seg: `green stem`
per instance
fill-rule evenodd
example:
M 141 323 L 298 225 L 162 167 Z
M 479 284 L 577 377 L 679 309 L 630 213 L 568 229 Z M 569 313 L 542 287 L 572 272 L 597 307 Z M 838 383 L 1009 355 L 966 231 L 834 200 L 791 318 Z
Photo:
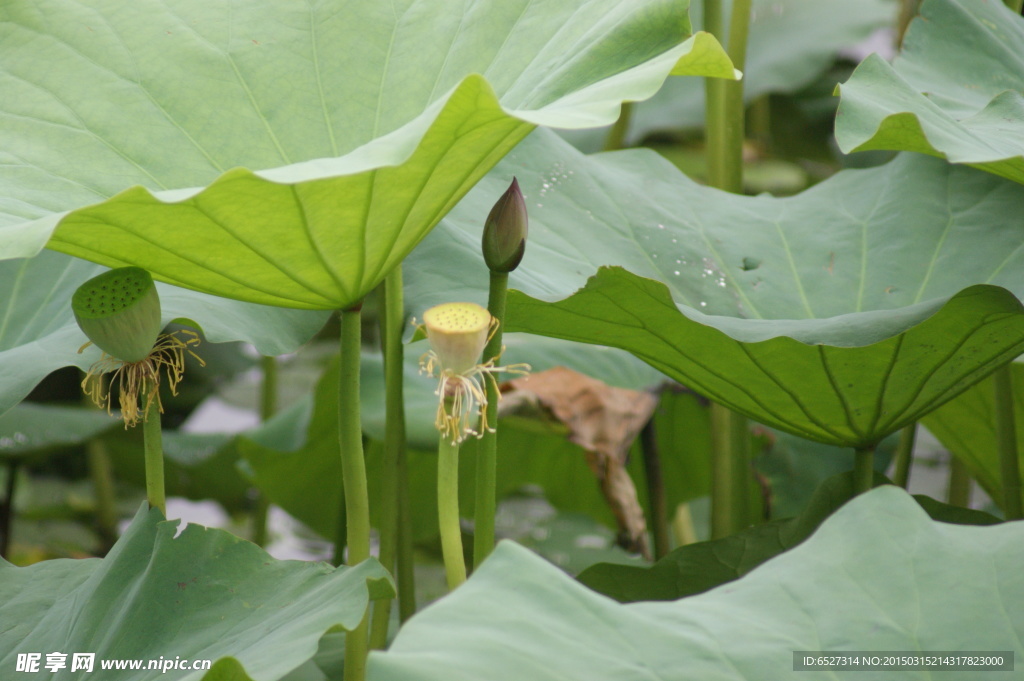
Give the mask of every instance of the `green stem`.
M 724 80 L 716 78 L 705 78 L 705 118 L 707 173 L 708 185 L 721 188 L 723 184 L 722 174 L 725 155 L 724 147 L 725 113 Z M 722 14 L 721 0 L 703 0 L 704 30 L 712 34 L 721 41 L 724 29 Z
M 734 193 L 743 193 L 743 146 L 745 131 L 743 94 L 744 81 L 721 80 L 722 86 L 722 137 L 720 150 L 722 154 L 720 161 L 718 180 L 713 186 Z M 748 38 L 751 0 L 734 0 L 731 17 L 727 52 L 735 67 L 740 70 L 744 70 Z
M 749 440 L 747 419 L 713 403 L 711 410 L 713 433 L 713 447 L 712 538 L 726 536 L 742 528 L 749 519 L 748 502 L 749 492 Z M 742 192 L 742 150 L 744 131 L 743 82 L 718 79 L 706 79 L 706 119 L 709 184 L 723 190 L 736 193 Z M 750 14 L 750 0 L 734 0 L 730 22 L 727 52 L 737 69 L 742 70 L 745 60 Z M 704 29 L 717 37 L 723 44 L 724 25 L 720 0 L 704 0 Z
M 871 490 L 874 482 L 874 459 L 875 445 L 855 449 L 854 472 L 854 490 L 857 495 Z
M 745 415 L 729 411 L 730 449 L 734 462 L 732 469 L 735 497 L 733 501 L 737 523 L 733 532 L 744 529 L 752 524 L 762 521 L 759 508 L 752 508 L 751 501 L 755 493 L 760 494 L 760 488 L 753 475 L 751 462 L 749 420 Z
M 1019 15 L 1022 11 L 1022 7 L 1024 7 L 1024 0 L 1005 0 L 1006 5 L 1015 13 Z
M 92 438 L 86 445 L 90 476 L 92 480 L 95 497 L 96 511 L 95 515 L 97 530 L 104 547 L 104 554 L 117 540 L 117 517 L 114 481 L 109 454 L 103 442 L 97 438 Z
M 965 508 L 968 508 L 970 504 L 971 478 L 970 473 L 966 465 L 957 457 L 953 455 L 950 461 L 950 465 L 947 494 L 947 499 L 949 504 Z
M 450 591 L 466 581 L 466 570 L 461 533 L 458 493 L 459 455 L 459 444 L 450 442 L 443 434 L 438 444 L 438 502 L 439 524 L 443 557 L 448 587 Z
M 480 443 L 476 471 L 474 524 L 474 566 L 479 567 L 493 549 L 495 541 L 497 445 L 497 432 L 485 432 Z M 488 311 L 499 323 L 493 335 L 485 347 L 483 357 L 485 361 L 501 356 L 508 277 L 508 273 L 490 272 Z M 497 409 L 499 397 L 496 383 L 489 380 L 485 382 L 488 402 L 487 411 L 487 420 L 490 427 L 497 428 Z
M 1016 435 L 1011 364 L 1007 364 L 999 369 L 993 374 L 995 391 L 995 421 L 1000 461 L 1001 476 L 1003 488 L 1003 510 L 1007 520 L 1015 520 L 1024 518 L 1024 506 L 1021 493 L 1022 489 Z
M 9 551 L 14 515 L 13 507 L 20 462 L 14 458 L 7 460 L 6 467 L 5 493 L 3 499 L 0 503 L 0 557 L 9 558 Z
M 756 141 L 761 149 L 770 151 L 771 137 L 771 97 L 768 93 L 758 97 L 751 102 L 748 110 L 747 125 L 750 137 Z
M 278 386 L 278 364 L 276 358 L 271 356 L 261 356 L 260 361 L 262 380 L 260 399 L 260 417 L 262 422 L 268 421 L 274 414 L 276 410 Z M 268 540 L 267 523 L 269 511 L 270 501 L 266 494 L 256 487 L 256 504 L 252 518 L 252 541 L 259 546 L 265 546 Z
M 143 423 L 144 453 L 147 496 L 151 508 L 157 508 L 166 516 L 166 499 L 165 490 L 161 424 L 161 416 L 157 398 L 152 399 L 146 409 L 145 402 L 150 389 L 149 381 L 144 381 L 140 398 L 146 411 Z
M 411 510 L 409 500 L 408 481 L 407 452 L 404 446 L 400 453 L 398 468 L 399 489 L 398 524 L 397 585 L 399 601 L 399 619 L 403 624 L 416 613 L 416 598 Z
M 399 461 L 405 445 L 405 421 L 403 391 L 403 362 L 402 331 L 404 324 L 403 282 L 402 267 L 400 265 L 391 270 L 386 279 L 380 319 L 384 357 L 386 422 L 380 508 L 380 536 L 379 561 L 390 572 L 394 573 L 398 545 Z M 374 603 L 370 634 L 370 648 L 383 650 L 387 643 L 392 599 L 382 599 Z
M 716 539 L 731 535 L 738 527 L 735 500 L 739 493 L 734 484 L 735 477 L 734 468 L 738 463 L 731 448 L 731 419 L 732 413 L 727 408 L 712 402 L 710 409 L 712 452 L 711 473 L 712 479 L 711 502 L 711 538 Z
M 623 102 L 620 111 L 620 115 L 611 129 L 605 141 L 603 151 L 611 151 L 624 148 L 626 137 L 632 116 L 633 110 L 633 102 Z
M 370 520 L 366 473 L 362 439 L 360 404 L 361 326 L 361 304 L 341 312 L 339 391 L 339 439 L 344 491 L 347 534 L 347 563 L 354 566 L 370 557 Z M 345 640 L 345 681 L 361 681 L 365 678 L 367 650 L 367 619 L 365 615 L 358 626 L 347 633 Z
M 643 456 L 650 509 L 654 544 L 654 559 L 658 560 L 666 555 L 670 549 L 670 534 L 664 482 L 653 417 L 645 425 L 640 434 L 641 449 Z
M 908 488 L 910 471 L 912 463 L 913 454 L 916 438 L 917 425 L 915 421 L 902 429 L 901 428 L 899 440 L 895 456 L 895 465 L 894 469 L 893 482 L 904 489 Z
M 260 415 L 261 421 L 267 421 L 275 414 L 277 404 L 278 382 L 278 364 L 276 358 L 272 356 L 261 356 L 260 361 L 262 376 L 260 407 Z

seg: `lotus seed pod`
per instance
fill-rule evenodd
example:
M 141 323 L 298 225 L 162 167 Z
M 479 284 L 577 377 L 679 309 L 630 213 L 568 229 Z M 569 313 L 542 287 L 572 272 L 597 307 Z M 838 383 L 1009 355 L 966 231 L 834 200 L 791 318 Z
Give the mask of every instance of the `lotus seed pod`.
M 528 218 L 526 206 L 516 178 L 513 178 L 511 185 L 495 204 L 489 214 L 485 223 L 482 246 L 485 262 L 492 272 L 506 273 L 513 271 L 519 264 L 525 252 L 525 244 L 528 232 Z
M 72 309 L 80 328 L 93 343 L 110 356 L 126 362 L 137 362 L 146 358 L 151 351 L 162 328 L 160 302 L 153 280 L 148 271 L 137 267 L 125 267 L 108 271 L 82 284 L 72 296 Z
M 486 309 L 474 303 L 447 303 L 430 308 L 424 314 L 424 323 L 428 339 L 443 368 L 457 374 L 465 373 L 476 365 L 487 341 L 492 324 L 492 317 Z

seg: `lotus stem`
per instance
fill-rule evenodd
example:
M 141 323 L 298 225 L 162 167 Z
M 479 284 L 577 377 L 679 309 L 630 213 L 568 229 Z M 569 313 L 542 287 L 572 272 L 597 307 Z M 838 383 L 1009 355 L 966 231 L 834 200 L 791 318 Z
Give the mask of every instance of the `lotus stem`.
M 370 520 L 366 473 L 362 439 L 360 404 L 361 304 L 341 311 L 339 387 L 339 439 L 345 501 L 347 564 L 356 565 L 370 557 Z M 357 627 L 347 633 L 345 640 L 345 681 L 361 681 L 365 680 L 367 651 L 367 619 L 365 614 Z
M 709 185 L 724 189 L 723 168 L 725 162 L 725 144 L 724 140 L 725 124 L 725 111 L 724 80 L 716 78 L 705 78 L 705 116 L 707 179 Z M 724 29 L 721 0 L 703 0 L 703 28 L 722 42 Z
M 260 401 L 260 417 L 262 422 L 268 421 L 276 412 L 278 376 L 278 364 L 276 358 L 271 356 L 261 356 L 260 363 L 262 378 Z M 265 546 L 268 540 L 267 525 L 270 501 L 265 492 L 256 487 L 255 507 L 252 519 L 252 541 L 259 546 Z
M 620 115 L 610 130 L 604 144 L 603 151 L 612 151 L 621 149 L 625 147 L 625 142 L 632 116 L 634 103 L 630 102 L 623 102 L 620 109 Z
M 458 492 L 459 460 L 459 444 L 443 434 L 439 439 L 438 452 L 438 501 L 439 523 L 443 557 L 448 587 L 451 591 L 466 581 L 466 568 L 461 533 Z
M 146 379 L 140 396 L 145 412 L 143 427 L 145 470 L 147 496 L 150 507 L 159 509 L 166 518 L 166 500 L 164 474 L 160 407 L 158 398 L 148 399 L 151 388 L 150 379 Z
M 409 502 L 407 452 L 404 445 L 400 452 L 397 474 L 399 484 L 398 495 L 398 548 L 396 577 L 399 602 L 399 619 L 403 624 L 416 613 L 416 599 L 411 511 Z
M 9 559 L 9 552 L 14 513 L 13 508 L 14 496 L 16 491 L 17 479 L 20 467 L 20 462 L 13 458 L 6 462 L 6 470 L 5 491 L 3 499 L 0 503 L 0 557 Z
M 721 405 L 712 404 L 713 451 L 712 538 L 725 536 L 741 529 L 748 521 L 749 439 L 747 417 L 733 413 Z M 711 186 L 734 193 L 741 193 L 743 188 L 742 150 L 744 133 L 743 82 L 708 78 L 706 83 L 706 120 L 708 181 Z M 749 28 L 750 0 L 735 0 L 733 4 L 727 52 L 737 69 L 743 69 Z M 704 28 L 725 44 L 721 0 L 704 0 Z
M 721 135 L 722 153 L 717 180 L 713 186 L 735 193 L 743 193 L 743 147 L 745 131 L 743 92 L 744 82 L 718 79 L 722 86 L 722 124 L 724 129 Z M 736 69 L 744 70 L 748 38 L 751 0 L 734 0 L 731 15 L 727 53 Z
M 950 464 L 947 493 L 948 504 L 965 508 L 969 508 L 970 504 L 971 486 L 971 476 L 969 470 L 962 460 L 952 454 Z
M 1007 520 L 1016 520 L 1024 518 L 1024 504 L 1022 500 L 1021 475 L 1017 447 L 1014 401 L 1011 369 L 1012 363 L 999 368 L 993 375 L 995 394 L 995 421 L 1003 491 L 1003 510 Z
M 908 488 L 910 471 L 912 463 L 914 446 L 916 439 L 917 423 L 914 422 L 901 429 L 897 448 L 895 456 L 895 465 L 894 469 L 893 482 L 904 489 Z
M 94 436 L 86 445 L 90 476 L 92 481 L 94 491 L 96 508 L 95 515 L 97 531 L 102 542 L 104 554 L 117 540 L 117 517 L 114 481 L 109 454 L 103 441 Z
M 743 464 L 733 447 L 732 436 L 732 412 L 723 406 L 712 403 L 710 410 L 712 445 L 712 478 L 711 501 L 711 539 L 717 539 L 730 535 L 739 530 L 739 503 L 737 499 L 741 492 L 735 485 L 735 467 Z
M 871 490 L 874 483 L 874 461 L 875 445 L 855 449 L 854 460 L 854 490 L 857 495 Z
M 404 371 L 403 361 L 402 332 L 404 325 L 403 279 L 401 264 L 392 270 L 386 278 L 380 319 L 384 358 L 386 423 L 380 509 L 380 532 L 379 560 L 387 571 L 394 573 L 398 547 L 399 477 L 403 470 L 400 461 L 405 445 L 405 422 L 403 388 Z M 370 647 L 374 649 L 386 648 L 392 602 L 391 598 L 375 601 L 370 633 Z M 401 555 L 399 559 L 410 560 L 411 555 Z
M 485 221 L 482 242 L 482 253 L 490 274 L 489 285 L 488 312 L 495 326 L 483 349 L 483 363 L 497 365 L 503 350 L 503 330 L 509 273 L 517 268 L 524 255 L 528 234 L 528 211 L 516 178 L 513 178 L 508 189 L 495 203 Z M 484 385 L 486 395 L 485 422 L 494 430 L 481 429 L 482 440 L 477 461 L 474 543 L 474 566 L 478 567 L 489 555 L 495 542 L 496 482 L 497 454 L 497 405 L 500 398 L 497 382 L 492 377 Z M 623 105 L 619 121 L 623 126 L 628 125 L 629 106 Z M 524 365 L 517 368 L 510 367 L 514 373 L 526 373 L 521 370 L 530 368 Z
M 665 488 L 653 416 L 642 429 L 640 435 L 641 449 L 643 456 L 654 543 L 654 559 L 658 560 L 666 555 L 670 549 L 670 532 L 666 502 Z
M 476 471 L 474 526 L 474 567 L 479 567 L 493 549 L 495 541 L 497 446 L 497 432 L 484 432 L 479 446 Z M 502 349 L 503 336 L 502 332 L 506 306 L 508 273 L 491 271 L 489 288 L 488 311 L 498 324 L 494 333 L 485 347 L 483 354 L 485 360 L 500 356 Z M 497 382 L 487 381 L 485 385 L 488 403 L 487 410 L 487 422 L 496 427 L 499 396 Z

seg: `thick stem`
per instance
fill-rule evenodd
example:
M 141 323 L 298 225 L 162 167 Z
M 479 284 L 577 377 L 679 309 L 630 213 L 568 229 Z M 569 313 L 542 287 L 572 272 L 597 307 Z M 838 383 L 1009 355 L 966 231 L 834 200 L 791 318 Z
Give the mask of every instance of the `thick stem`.
M 1000 466 L 1003 491 L 1003 510 L 1007 520 L 1015 520 L 1024 518 L 1024 506 L 1021 493 L 1021 479 L 1016 436 L 1011 364 L 1007 364 L 999 369 L 993 374 L 995 393 L 995 421 L 1000 461 Z
M 662 558 L 669 552 L 670 534 L 664 483 L 659 452 L 653 418 L 644 426 L 640 434 L 641 450 L 643 454 L 645 472 L 651 515 L 655 560 Z
M 709 185 L 721 188 L 723 184 L 722 176 L 724 157 L 725 106 L 724 87 L 725 80 L 716 78 L 705 78 L 705 130 L 706 136 L 707 180 Z M 703 0 L 703 29 L 722 41 L 724 29 L 722 14 L 721 0 Z
M 278 364 L 276 358 L 272 356 L 261 356 L 260 361 L 262 376 L 262 381 L 260 401 L 260 413 L 261 421 L 268 421 L 276 411 L 278 387 Z
M 895 462 L 893 480 L 895 484 L 905 489 L 908 488 L 910 472 L 916 438 L 917 425 L 916 422 L 908 425 L 901 429 L 899 440 L 895 456 Z
M 712 538 L 726 536 L 742 528 L 749 519 L 748 503 L 749 493 L 749 440 L 747 419 L 720 406 L 712 404 L 713 444 Z M 742 150 L 744 135 L 743 82 L 718 79 L 706 79 L 706 118 L 709 185 L 737 194 L 742 191 Z M 727 51 L 736 68 L 742 70 L 744 65 L 750 17 L 750 0 L 733 0 Z M 704 0 L 704 29 L 714 35 L 724 44 L 724 26 L 720 0 Z
M 948 482 L 947 495 L 947 500 L 949 504 L 965 508 L 970 506 L 971 476 L 967 466 L 955 455 L 951 457 Z
M 730 451 L 734 461 L 732 468 L 733 486 L 735 490 L 734 507 L 737 524 L 734 533 L 762 520 L 759 509 L 753 509 L 751 502 L 755 493 L 760 489 L 753 475 L 751 461 L 749 421 L 747 417 L 739 413 L 729 411 L 730 439 Z
M 466 570 L 461 533 L 458 495 L 459 445 L 453 443 L 443 434 L 439 441 L 438 450 L 438 503 L 439 525 L 446 576 L 449 590 L 453 590 L 466 580 Z
M 20 464 L 16 459 L 9 459 L 6 463 L 6 471 L 5 490 L 3 499 L 0 503 L 0 557 L 9 558 L 9 551 L 14 512 L 13 507 L 16 485 Z
M 260 420 L 266 423 L 276 412 L 278 376 L 278 366 L 276 358 L 271 356 L 261 356 L 260 361 L 262 380 L 260 399 Z M 252 542 L 260 546 L 265 546 L 268 539 L 267 524 L 270 502 L 266 494 L 261 490 L 256 488 L 255 508 L 252 517 Z
M 730 535 L 738 528 L 735 500 L 739 493 L 734 484 L 735 477 L 734 468 L 738 463 L 731 448 L 731 411 L 713 402 L 710 407 L 712 451 L 711 473 L 712 477 L 711 502 L 711 539 L 717 539 Z
M 474 566 L 478 568 L 494 548 L 495 539 L 497 444 L 497 432 L 485 432 L 480 443 L 476 471 L 474 524 Z M 508 279 L 508 273 L 490 272 L 488 311 L 499 323 L 493 335 L 485 347 L 483 357 L 485 361 L 501 355 Z M 485 381 L 488 401 L 487 418 L 490 427 L 497 429 L 497 408 L 499 396 L 495 381 Z
M 719 174 L 714 186 L 735 193 L 741 193 L 743 189 L 743 146 L 745 131 L 743 90 L 744 84 L 742 80 L 737 81 L 721 80 L 722 86 L 722 126 L 721 157 L 719 161 Z M 751 0 L 733 0 L 727 52 L 735 67 L 740 70 L 744 69 L 749 30 Z
M 405 422 L 403 388 L 403 361 L 402 332 L 404 324 L 403 279 L 402 270 L 400 265 L 391 270 L 386 280 L 380 319 L 384 353 L 386 422 L 380 508 L 380 537 L 379 560 L 388 571 L 395 573 L 395 564 L 398 545 L 399 481 L 401 451 L 405 445 Z M 371 623 L 370 648 L 383 649 L 387 643 L 392 601 L 387 599 L 375 601 Z
M 870 446 L 855 449 L 854 470 L 854 490 L 857 495 L 872 490 L 874 479 L 874 459 L 875 445 Z
M 354 566 L 370 557 L 370 520 L 366 473 L 362 439 L 360 403 L 361 305 L 341 312 L 339 391 L 339 439 L 344 491 L 347 534 L 347 563 Z M 365 615 L 358 626 L 346 634 L 345 653 L 345 681 L 361 681 L 365 678 L 367 649 L 367 619 Z
M 611 151 L 621 149 L 625 146 L 625 141 L 632 116 L 633 108 L 633 102 L 623 102 L 620 111 L 620 115 L 611 129 L 605 141 L 603 151 Z
M 396 577 L 399 602 L 399 619 L 403 624 L 416 613 L 416 598 L 411 510 L 409 502 L 407 452 L 404 446 L 400 453 L 398 468 L 399 487 L 397 572 Z
M 104 554 L 117 540 L 117 513 L 113 473 L 109 455 L 103 442 L 97 438 L 93 438 L 86 445 L 86 449 L 95 498 L 96 510 L 95 514 L 97 530 L 103 545 Z
M 153 398 L 146 409 L 145 402 L 151 388 L 149 380 L 143 381 L 143 387 L 140 398 L 146 411 L 143 423 L 144 453 L 147 496 L 150 507 L 159 509 L 166 516 L 166 503 L 162 441 L 161 418 L 158 400 Z

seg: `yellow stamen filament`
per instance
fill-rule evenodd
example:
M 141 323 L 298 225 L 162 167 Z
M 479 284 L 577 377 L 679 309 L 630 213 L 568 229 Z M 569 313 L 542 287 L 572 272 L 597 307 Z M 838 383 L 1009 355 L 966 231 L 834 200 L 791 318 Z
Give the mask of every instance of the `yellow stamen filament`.
M 137 362 L 127 362 L 103 353 L 101 359 L 91 366 L 81 384 L 84 391 L 98 407 L 106 407 L 107 413 L 113 415 L 110 386 L 116 382 L 118 386 L 118 401 L 126 429 L 144 419 L 154 401 L 162 414 L 163 410 L 159 395 L 161 366 L 166 369 L 167 383 L 173 395 L 177 395 L 176 389 L 184 374 L 186 352 L 205 367 L 205 362 L 189 347 L 198 345 L 201 341 L 195 331 L 181 330 L 170 334 L 161 335 L 147 357 Z M 140 395 L 144 389 L 144 407 L 140 410 Z M 183 340 L 175 334 L 182 334 L 189 337 Z M 87 343 L 79 349 L 80 353 L 91 343 Z M 109 381 L 105 380 L 107 373 L 111 374 Z

